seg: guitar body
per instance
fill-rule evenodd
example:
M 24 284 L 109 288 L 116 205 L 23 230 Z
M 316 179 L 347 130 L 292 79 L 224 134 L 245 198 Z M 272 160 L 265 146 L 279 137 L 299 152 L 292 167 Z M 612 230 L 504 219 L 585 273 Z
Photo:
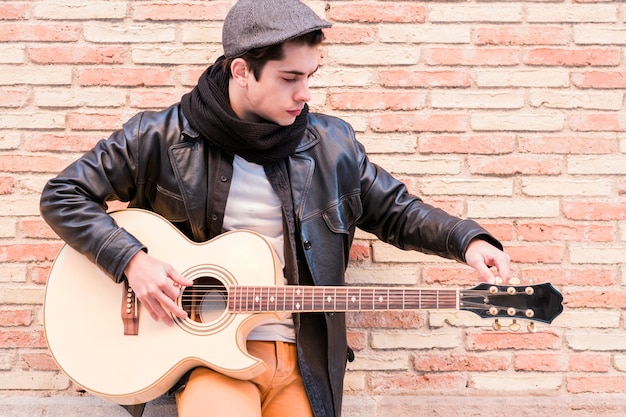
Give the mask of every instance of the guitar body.
M 198 366 L 205 366 L 238 379 L 249 379 L 263 372 L 266 364 L 246 352 L 246 339 L 251 330 L 274 313 L 229 313 L 223 300 L 210 304 L 209 311 L 199 313 L 203 320 L 177 320 L 171 327 L 156 321 L 139 305 L 139 326 L 137 335 L 125 335 L 121 314 L 125 292 L 124 285 L 115 283 L 84 256 L 65 245 L 57 256 L 48 279 L 44 307 L 44 329 L 49 349 L 62 371 L 88 392 L 120 404 L 136 404 L 149 401 L 165 393 L 189 370 Z M 235 285 L 282 285 L 282 273 L 269 244 L 257 234 L 245 231 L 229 232 L 203 244 L 193 243 L 160 216 L 141 210 L 125 210 L 111 214 L 117 222 L 147 246 L 150 255 L 169 263 L 187 278 L 198 282 L 217 283 L 225 288 Z

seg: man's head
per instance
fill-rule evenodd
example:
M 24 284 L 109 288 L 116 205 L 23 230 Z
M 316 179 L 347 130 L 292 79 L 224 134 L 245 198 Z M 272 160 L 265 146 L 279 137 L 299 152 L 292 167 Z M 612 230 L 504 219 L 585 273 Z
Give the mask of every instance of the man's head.
M 330 23 L 321 19 L 307 6 L 297 0 L 239 0 L 226 17 L 223 32 L 223 42 L 225 59 L 222 64 L 224 69 L 230 78 L 229 94 L 232 108 L 242 120 L 267 120 L 284 126 L 292 124 L 310 98 L 308 81 L 319 65 L 320 51 L 319 46 L 324 38 L 322 28 L 330 27 Z

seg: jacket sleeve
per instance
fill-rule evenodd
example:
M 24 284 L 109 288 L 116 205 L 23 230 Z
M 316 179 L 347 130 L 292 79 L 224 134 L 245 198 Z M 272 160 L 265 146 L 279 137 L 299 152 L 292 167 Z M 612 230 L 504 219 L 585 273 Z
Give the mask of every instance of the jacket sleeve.
M 43 190 L 40 201 L 40 209 L 42 217 L 61 238 L 70 246 L 86 256 L 95 263 L 117 282 L 123 280 L 123 272 L 131 258 L 144 246 L 123 229 L 119 228 L 108 214 L 106 202 L 113 200 L 130 201 L 136 192 L 138 130 L 141 124 L 141 115 L 137 115 L 126 123 L 122 129 L 114 133 L 106 140 L 101 140 L 87 153 L 72 163 L 56 177 L 48 181 Z
M 357 148 L 360 155 L 360 164 L 363 213 L 358 225 L 362 229 L 374 234 L 383 241 L 405 250 L 414 250 L 464 262 L 466 249 L 473 239 L 480 238 L 501 249 L 501 243 L 473 220 L 458 218 L 428 204 L 418 197 L 409 193 L 405 185 L 382 168 L 370 162 L 361 144 L 357 142 Z

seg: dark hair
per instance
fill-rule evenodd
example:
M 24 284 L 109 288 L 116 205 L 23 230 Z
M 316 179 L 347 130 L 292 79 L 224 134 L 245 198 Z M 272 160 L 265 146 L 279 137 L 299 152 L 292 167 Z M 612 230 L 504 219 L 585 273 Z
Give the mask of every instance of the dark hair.
M 310 46 L 316 46 L 322 43 L 325 38 L 323 31 L 319 29 L 300 36 L 282 43 L 253 49 L 243 54 L 240 58 L 244 59 L 258 82 L 264 67 L 268 61 L 276 60 L 280 60 L 284 58 L 284 52 L 283 45 L 286 43 L 295 43 Z M 222 63 L 222 67 L 229 77 L 232 76 L 230 68 L 232 62 L 235 58 L 225 59 Z

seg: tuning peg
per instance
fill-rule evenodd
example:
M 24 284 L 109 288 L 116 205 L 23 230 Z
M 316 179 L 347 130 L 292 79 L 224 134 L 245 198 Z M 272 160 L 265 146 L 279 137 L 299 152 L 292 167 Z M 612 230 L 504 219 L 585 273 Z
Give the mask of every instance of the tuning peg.
M 530 322 L 527 326 L 527 330 L 531 333 L 536 333 L 537 329 L 534 322 Z
M 513 319 L 512 323 L 508 326 L 509 330 L 513 332 L 516 332 L 520 330 L 521 326 L 518 322 L 517 324 L 517 320 Z
M 496 331 L 500 331 L 502 329 L 502 325 L 500 324 L 498 319 L 495 319 L 492 325 L 492 328 Z

